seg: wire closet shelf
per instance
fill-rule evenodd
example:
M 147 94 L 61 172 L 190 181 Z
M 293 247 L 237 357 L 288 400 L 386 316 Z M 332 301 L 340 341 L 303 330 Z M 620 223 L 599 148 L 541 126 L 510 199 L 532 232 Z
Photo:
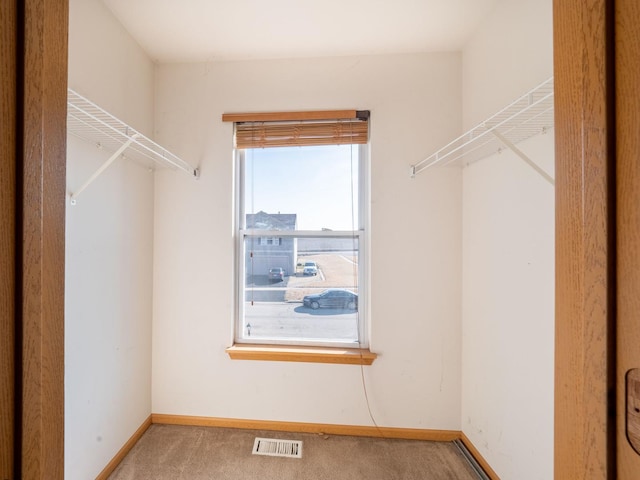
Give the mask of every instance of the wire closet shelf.
M 499 112 L 446 145 L 423 160 L 411 166 L 410 173 L 412 177 L 430 167 L 452 165 L 466 166 L 519 143 L 538 134 L 544 133 L 554 126 L 554 99 L 553 76 L 541 84 L 520 97 Z
M 198 179 L 199 171 L 188 163 L 167 150 L 133 128 L 73 90 L 68 88 L 67 111 L 67 127 L 68 133 L 115 154 L 80 189 L 71 195 L 73 199 L 96 178 L 112 161 L 121 156 L 130 159 L 147 167 L 152 168 L 157 165 L 174 169 L 180 170 L 193 177 Z

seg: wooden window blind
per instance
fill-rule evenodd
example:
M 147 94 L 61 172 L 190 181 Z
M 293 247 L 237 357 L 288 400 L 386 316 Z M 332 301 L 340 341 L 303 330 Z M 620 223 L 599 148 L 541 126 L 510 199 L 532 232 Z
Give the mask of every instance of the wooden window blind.
M 222 117 L 223 121 L 235 122 L 235 147 L 240 149 L 249 148 L 260 148 L 294 146 L 308 146 L 354 144 L 366 144 L 368 140 L 368 127 L 369 111 L 345 110 L 335 111 L 328 111 L 227 114 Z

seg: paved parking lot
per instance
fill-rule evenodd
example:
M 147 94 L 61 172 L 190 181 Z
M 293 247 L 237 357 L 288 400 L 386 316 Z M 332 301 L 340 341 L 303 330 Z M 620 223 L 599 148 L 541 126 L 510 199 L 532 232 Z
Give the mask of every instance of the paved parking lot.
M 308 255 L 300 258 L 306 261 L 314 261 L 318 264 L 319 272 L 317 276 L 305 276 L 299 273 L 295 276 L 289 276 L 287 284 L 287 291 L 285 295 L 285 301 L 292 302 L 301 302 L 304 296 L 313 293 L 318 293 L 323 290 L 329 288 L 345 288 L 357 293 L 357 258 L 350 254 L 333 253 L 327 254 Z
M 308 255 L 299 257 L 304 261 L 315 261 L 318 266 L 319 272 L 316 276 L 305 275 L 298 273 L 294 275 L 286 276 L 283 282 L 269 282 L 266 276 L 255 278 L 253 283 L 247 285 L 245 300 L 257 302 L 302 302 L 302 298 L 306 295 L 320 292 L 328 288 L 344 288 L 357 293 L 357 258 L 350 253 L 346 254 L 337 253 Z
M 316 341 L 333 340 L 355 341 L 357 337 L 358 312 L 351 310 L 322 308 L 315 310 L 302 306 L 302 300 L 305 295 L 319 293 L 328 288 L 344 288 L 357 293 L 356 283 L 357 277 L 357 257 L 350 252 L 346 254 L 338 252 L 299 256 L 300 261 L 315 261 L 318 266 L 318 274 L 314 276 L 304 275 L 300 273 L 288 276 L 281 282 L 269 282 L 266 276 L 255 278 L 253 284 L 247 284 L 244 311 L 245 335 L 257 339 L 270 339 L 303 338 Z

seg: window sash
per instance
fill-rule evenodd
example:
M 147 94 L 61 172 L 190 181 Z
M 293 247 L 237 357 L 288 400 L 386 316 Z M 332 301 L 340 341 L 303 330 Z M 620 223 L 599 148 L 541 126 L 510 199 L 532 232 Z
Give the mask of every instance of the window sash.
M 245 181 L 248 174 L 246 165 L 247 153 L 247 149 L 235 149 L 236 170 L 235 179 L 236 203 L 236 230 L 248 231 L 246 214 L 256 212 L 248 211 L 248 205 L 245 204 Z M 366 202 L 369 197 L 368 192 L 368 167 L 367 163 L 368 149 L 368 145 L 360 145 L 357 147 L 358 165 L 358 179 L 357 225 L 353 226 L 359 230 L 364 230 L 368 222 L 367 212 L 368 208 Z M 276 234 L 279 236 L 288 235 L 288 232 L 300 232 L 296 224 L 296 230 L 270 230 L 272 236 Z M 310 230 L 319 234 L 331 236 L 333 234 L 337 233 L 341 234 L 341 230 Z M 353 231 L 349 228 L 348 232 Z
M 287 345 L 328 347 L 351 348 L 368 348 L 367 311 L 367 293 L 363 283 L 366 273 L 364 232 L 359 230 L 353 231 L 330 232 L 318 231 L 279 231 L 279 235 L 285 238 L 331 238 L 353 240 L 357 241 L 357 248 L 353 250 L 358 256 L 358 265 L 356 277 L 356 286 L 341 286 L 358 294 L 357 327 L 357 338 L 354 342 L 341 339 L 330 339 L 320 340 L 297 337 L 291 338 L 262 338 L 245 335 L 247 294 L 252 289 L 245 284 L 247 268 L 247 246 L 253 238 L 257 244 L 258 239 L 269 234 L 270 230 L 240 230 L 237 241 L 238 261 L 238 297 L 236 302 L 237 312 L 235 323 L 235 337 L 234 342 L 238 344 Z M 287 274 L 295 273 L 295 270 Z

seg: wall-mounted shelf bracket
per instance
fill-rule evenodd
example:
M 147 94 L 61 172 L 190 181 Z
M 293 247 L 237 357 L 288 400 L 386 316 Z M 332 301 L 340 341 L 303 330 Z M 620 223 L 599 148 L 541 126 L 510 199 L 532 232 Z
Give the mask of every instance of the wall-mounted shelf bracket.
M 70 194 L 71 204 L 75 205 L 80 194 L 104 172 L 116 159 L 122 156 L 152 169 L 156 166 L 160 166 L 180 170 L 194 178 L 199 178 L 199 170 L 170 152 L 84 97 L 68 88 L 67 115 L 67 128 L 69 133 L 113 153 L 80 188 Z
M 107 161 L 103 163 L 89 179 L 77 190 L 70 195 L 71 200 L 70 203 L 75 206 L 77 202 L 77 197 L 95 180 L 130 146 L 137 136 L 135 133 L 131 138 L 122 145 Z
M 509 148 L 549 182 L 553 184 L 554 180 L 516 146 L 520 142 L 546 131 L 554 126 L 554 101 L 553 78 L 552 77 L 520 97 L 494 115 L 483 122 L 447 144 L 426 158 L 410 167 L 410 174 L 413 178 L 419 173 L 433 166 L 457 165 L 464 166 L 499 152 L 503 147 Z
M 501 142 L 518 156 L 526 163 L 532 168 L 548 182 L 552 185 L 555 185 L 555 180 L 540 167 L 523 152 L 496 130 L 492 130 L 492 132 Z

